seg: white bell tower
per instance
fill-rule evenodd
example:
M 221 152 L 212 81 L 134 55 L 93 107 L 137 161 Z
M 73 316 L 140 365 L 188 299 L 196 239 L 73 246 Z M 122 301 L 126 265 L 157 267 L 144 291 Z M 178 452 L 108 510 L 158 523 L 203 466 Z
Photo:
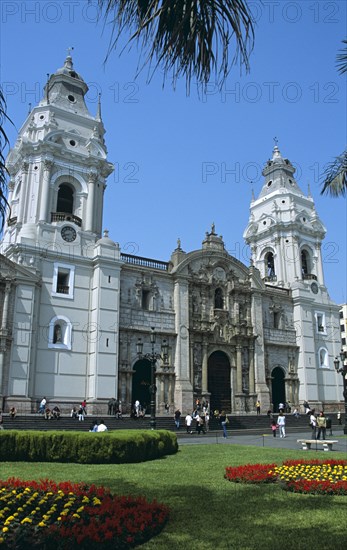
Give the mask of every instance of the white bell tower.
M 57 70 L 48 80 L 43 98 L 28 116 L 7 159 L 7 165 L 10 176 L 9 193 L 10 215 L 5 226 L 0 252 L 15 263 L 20 264 L 36 277 L 35 292 L 29 292 L 28 284 L 18 282 L 13 305 L 13 344 L 15 351 L 4 368 L 8 396 L 28 402 L 28 408 L 44 395 L 49 399 L 61 403 L 65 401 L 77 403 L 86 398 L 89 404 L 101 403 L 118 393 L 118 342 L 120 275 L 121 265 L 119 245 L 110 239 L 107 231 L 102 232 L 103 200 L 107 177 L 113 172 L 113 165 L 108 162 L 104 137 L 105 131 L 101 116 L 100 100 L 96 116 L 91 115 L 84 101 L 88 86 L 73 67 L 72 58 L 68 55 L 62 68 Z
M 7 158 L 7 165 L 10 176 L 10 190 L 9 201 L 11 213 L 4 230 L 4 252 L 10 245 L 43 246 L 56 246 L 59 250 L 66 242 L 78 245 L 73 253 L 78 253 L 79 246 L 87 246 L 101 236 L 102 227 L 103 199 L 107 176 L 113 171 L 113 167 L 106 159 L 107 152 L 104 140 L 105 129 L 101 117 L 100 101 L 96 117 L 90 114 L 85 102 L 88 86 L 73 67 L 72 57 L 68 54 L 63 67 L 50 76 L 46 85 L 44 97 L 36 107 L 32 110 L 20 131 L 15 145 Z
M 248 225 L 244 234 L 244 238 L 251 248 L 252 258 L 254 264 L 259 270 L 265 282 L 278 286 L 289 287 L 300 280 L 310 284 L 315 281 L 314 289 L 318 285 L 324 286 L 324 278 L 322 266 L 321 244 L 326 232 L 325 228 L 317 215 L 312 197 L 304 195 L 294 178 L 295 169 L 289 160 L 282 157 L 276 144 L 273 151 L 273 157 L 267 163 L 263 171 L 265 181 L 258 199 L 252 201 L 250 209 L 251 213 Z
M 306 399 L 321 408 L 325 402 L 338 401 L 338 390 L 339 382 L 334 371 L 334 357 L 339 354 L 340 336 L 338 328 L 339 308 L 330 298 L 324 283 L 324 278 L 321 245 L 326 233 L 326 229 L 318 217 L 312 197 L 304 195 L 294 178 L 295 169 L 288 159 L 283 158 L 276 143 L 273 152 L 272 160 L 268 160 L 263 170 L 264 183 L 258 198 L 252 200 L 250 207 L 250 218 L 243 237 L 250 246 L 253 265 L 258 268 L 266 286 L 287 289 L 293 301 L 293 319 L 298 349 L 298 374 L 300 381 L 300 400 Z

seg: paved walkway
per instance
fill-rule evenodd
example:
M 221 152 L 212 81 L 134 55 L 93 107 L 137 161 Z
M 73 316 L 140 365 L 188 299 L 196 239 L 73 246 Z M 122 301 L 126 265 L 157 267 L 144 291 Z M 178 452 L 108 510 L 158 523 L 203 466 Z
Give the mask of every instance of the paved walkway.
M 280 438 L 278 435 L 275 439 L 271 434 L 266 433 L 262 435 L 251 434 L 237 435 L 229 435 L 227 439 L 223 439 L 222 431 L 211 434 L 200 434 L 194 433 L 190 436 L 177 434 L 179 445 L 193 444 L 233 444 L 251 446 L 300 450 L 302 449 L 301 444 L 297 443 L 297 439 L 311 439 L 310 434 L 301 432 L 288 432 L 285 438 Z M 326 437 L 327 439 L 338 440 L 338 443 L 333 445 L 333 451 L 338 451 L 347 453 L 347 437 L 343 437 L 343 431 L 341 427 L 341 430 L 336 429 L 333 436 Z M 317 445 L 317 451 L 324 452 L 321 445 Z M 312 444 L 311 455 L 316 449 Z

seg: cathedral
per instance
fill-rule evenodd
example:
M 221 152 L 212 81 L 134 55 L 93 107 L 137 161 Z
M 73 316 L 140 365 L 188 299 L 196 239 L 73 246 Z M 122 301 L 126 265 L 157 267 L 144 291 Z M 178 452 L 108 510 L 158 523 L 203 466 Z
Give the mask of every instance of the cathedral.
M 107 179 L 114 169 L 107 156 L 100 105 L 95 116 L 90 113 L 85 102 L 88 86 L 73 66 L 72 57 L 68 55 L 63 66 L 50 76 L 41 101 L 29 114 L 8 157 L 10 213 L 5 226 L 0 251 L 0 398 L 4 411 L 15 405 L 19 413 L 34 412 L 43 396 L 66 410 L 86 398 L 90 412 L 104 413 L 110 398 L 121 400 L 124 412 L 128 412 L 136 399 L 148 406 L 150 399 L 152 361 L 147 355 L 155 354 L 156 413 L 163 413 L 168 405 L 185 413 L 191 411 L 197 399 L 209 401 L 211 408 L 237 414 L 253 412 L 258 399 L 264 411 L 285 401 L 297 406 L 305 400 L 317 408 L 336 409 L 342 398 L 341 376 L 335 372 L 333 361 L 340 351 L 339 306 L 330 300 L 324 281 L 321 247 L 326 231 L 315 209 L 313 198 L 304 194 L 295 180 L 295 169 L 289 160 L 283 157 L 277 145 L 263 169 L 263 185 L 258 198 L 252 197 L 249 220 L 243 236 L 251 251 L 250 267 L 245 265 L 227 252 L 224 242 L 213 224 L 202 238 L 201 248 L 188 252 L 183 250 L 179 241 L 167 262 L 123 253 L 118 245 L 103 228 L 103 205 Z

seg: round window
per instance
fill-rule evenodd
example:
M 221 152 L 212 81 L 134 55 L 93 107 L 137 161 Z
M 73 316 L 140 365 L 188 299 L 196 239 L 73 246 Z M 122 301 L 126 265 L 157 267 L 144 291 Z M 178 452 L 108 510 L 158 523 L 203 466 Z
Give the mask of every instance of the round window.
M 73 103 L 76 101 L 75 97 L 72 95 L 68 95 L 68 100 Z
M 74 140 L 70 140 L 69 142 L 71 146 L 74 146 L 72 147 L 76 146 L 76 142 Z

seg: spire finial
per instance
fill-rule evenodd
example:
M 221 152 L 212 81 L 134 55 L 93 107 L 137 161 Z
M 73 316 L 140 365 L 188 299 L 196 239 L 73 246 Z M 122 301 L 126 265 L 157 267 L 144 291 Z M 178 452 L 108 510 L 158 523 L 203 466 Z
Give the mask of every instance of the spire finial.
M 101 93 L 99 93 L 98 96 L 98 103 L 96 116 L 96 120 L 100 121 L 102 120 L 101 113 Z
M 275 144 L 273 150 L 273 156 L 272 160 L 279 159 L 283 158 L 281 156 L 281 154 L 278 145 L 278 141 L 279 141 L 277 137 L 275 136 L 273 139 L 273 140 Z
M 312 195 L 311 194 L 310 184 L 308 181 L 308 190 L 307 195 L 310 199 Z
M 73 65 L 72 60 L 71 53 L 74 49 L 74 47 L 68 47 L 67 50 L 67 56 L 64 63 L 64 67 L 70 70 L 73 69 Z

